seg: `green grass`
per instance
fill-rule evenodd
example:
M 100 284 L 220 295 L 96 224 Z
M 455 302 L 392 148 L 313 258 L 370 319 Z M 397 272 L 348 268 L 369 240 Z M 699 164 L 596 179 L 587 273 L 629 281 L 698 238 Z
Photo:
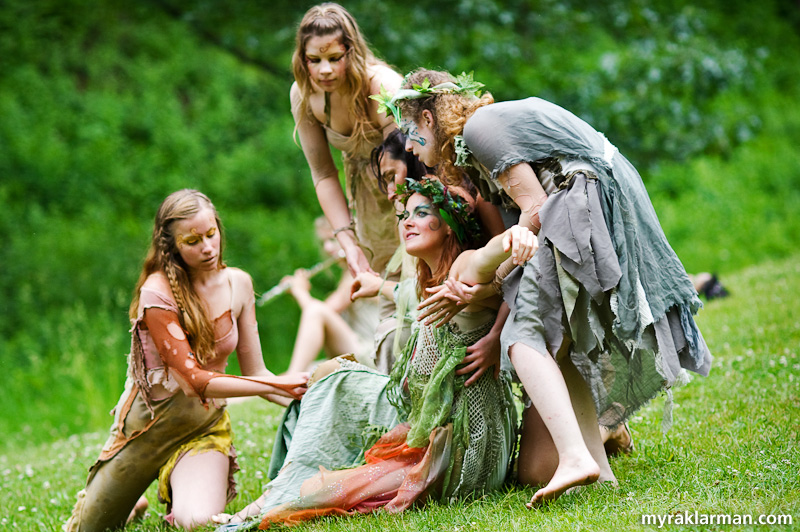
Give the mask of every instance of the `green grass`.
M 637 449 L 631 456 L 613 459 L 612 466 L 619 480 L 619 487 L 592 489 L 566 496 L 538 511 L 525 511 L 524 504 L 533 492 L 530 488 L 509 487 L 506 491 L 451 505 L 434 504 L 400 514 L 333 518 L 302 526 L 297 530 L 355 530 L 374 531 L 436 530 L 462 532 L 485 530 L 521 531 L 538 530 L 640 530 L 654 528 L 640 525 L 641 514 L 676 514 L 686 511 L 713 514 L 792 514 L 795 523 L 800 522 L 800 454 L 798 448 L 800 360 L 800 307 L 795 300 L 800 291 L 800 255 L 787 260 L 765 263 L 723 278 L 733 296 L 708 303 L 698 318 L 700 326 L 716 359 L 710 377 L 696 379 L 675 392 L 675 422 L 667 436 L 659 431 L 664 398 L 656 399 L 630 422 Z M 57 531 L 71 510 L 76 492 L 84 486 L 86 470 L 96 456 L 106 434 L 99 432 L 74 436 L 51 443 L 25 447 L 21 441 L 0 458 L 0 530 Z M 281 413 L 277 407 L 257 400 L 230 406 L 243 471 L 239 474 L 240 496 L 229 508 L 234 511 L 261 494 L 273 436 Z M 168 530 L 158 514 L 163 511 L 150 487 L 151 516 L 130 531 Z M 743 526 L 734 530 L 781 530 L 793 527 Z M 685 529 L 728 530 L 731 526 L 689 527 Z M 664 528 L 677 531 L 685 527 L 673 525 Z

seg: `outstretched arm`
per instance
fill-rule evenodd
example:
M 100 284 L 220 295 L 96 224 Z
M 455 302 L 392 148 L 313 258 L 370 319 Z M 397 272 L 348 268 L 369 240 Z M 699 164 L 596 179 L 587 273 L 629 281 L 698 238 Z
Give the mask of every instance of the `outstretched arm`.
M 365 255 L 357 243 L 355 233 L 351 225 L 352 221 L 349 208 L 338 178 L 338 171 L 333 160 L 324 130 L 321 124 L 312 117 L 300 114 L 301 93 L 295 82 L 290 92 L 292 110 L 300 142 L 311 172 L 318 200 L 325 215 L 334 231 L 338 241 L 344 251 L 349 269 L 354 276 L 360 271 L 371 271 Z
M 497 269 L 503 261 L 511 257 L 514 264 L 521 265 L 530 259 L 538 248 L 538 240 L 531 230 L 525 227 L 514 225 L 503 233 L 492 238 L 486 246 L 476 250 L 468 250 L 459 255 L 451 269 L 451 277 L 458 281 L 468 284 L 483 284 L 491 282 L 494 278 Z
M 204 398 L 251 396 L 265 396 L 273 394 L 291 398 L 299 398 L 305 391 L 305 378 L 301 376 L 277 377 L 269 375 L 246 377 L 232 376 L 202 368 L 197 361 L 180 323 L 176 312 L 155 307 L 144 310 L 144 321 L 154 341 L 162 360 L 187 396 Z

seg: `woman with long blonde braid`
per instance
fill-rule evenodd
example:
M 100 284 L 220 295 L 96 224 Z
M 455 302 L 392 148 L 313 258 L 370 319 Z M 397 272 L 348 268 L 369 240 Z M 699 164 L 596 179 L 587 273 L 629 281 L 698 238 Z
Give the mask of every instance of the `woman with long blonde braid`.
M 258 337 L 253 286 L 250 276 L 240 269 L 226 266 L 222 259 L 222 226 L 211 200 L 198 191 L 185 189 L 166 197 L 156 216 L 152 240 L 130 307 L 132 341 L 126 386 L 116 408 L 111 434 L 93 467 L 65 529 L 69 532 L 117 529 L 144 512 L 148 502 L 141 494 L 158 478 L 158 498 L 167 504 L 166 521 L 189 530 L 204 524 L 236 495 L 233 473 L 238 469 L 229 419 L 223 397 L 259 396 L 283 405 L 305 393 L 306 374 L 275 377 L 265 366 Z M 235 349 L 243 377 L 224 374 L 227 358 Z

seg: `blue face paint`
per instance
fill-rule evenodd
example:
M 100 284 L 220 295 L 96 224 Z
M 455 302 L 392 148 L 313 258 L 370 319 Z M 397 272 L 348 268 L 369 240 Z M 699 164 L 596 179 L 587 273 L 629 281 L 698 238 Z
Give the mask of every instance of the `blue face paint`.
M 425 138 L 420 135 L 418 127 L 415 122 L 405 119 L 401 119 L 400 125 L 400 129 L 404 134 L 411 142 L 415 142 L 421 146 L 425 146 L 427 142 Z
M 431 204 L 421 204 L 414 208 L 412 213 L 410 213 L 406 210 L 399 216 L 401 220 L 406 220 L 410 218 L 412 221 L 416 221 L 421 224 L 425 222 L 428 218 L 428 228 L 432 231 L 438 231 L 441 227 L 441 221 L 439 216 Z

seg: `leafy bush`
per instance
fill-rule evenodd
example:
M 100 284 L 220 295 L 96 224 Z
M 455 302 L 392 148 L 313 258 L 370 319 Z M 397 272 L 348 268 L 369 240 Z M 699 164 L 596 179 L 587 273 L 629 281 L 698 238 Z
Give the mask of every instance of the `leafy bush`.
M 29 422 L 32 432 L 47 435 L 106 424 L 105 413 L 119 392 L 128 345 L 126 308 L 147 246 L 155 209 L 167 194 L 185 186 L 206 192 L 218 207 L 228 233 L 228 263 L 250 272 L 259 291 L 267 290 L 296 268 L 309 266 L 320 260 L 310 221 L 320 212 L 303 154 L 293 140 L 288 98 L 294 30 L 308 4 L 163 0 L 89 3 L 78 0 L 9 1 L 0 4 L 0 226 L 6 238 L 0 249 L 0 365 L 10 378 L 9 394 L 17 401 L 8 411 L 29 413 L 0 419 L 2 430 L 16 432 Z M 789 2 L 644 1 L 600 3 L 583 0 L 468 0 L 408 3 L 355 0 L 347 4 L 377 51 L 402 72 L 421 66 L 471 71 L 501 100 L 540 95 L 572 110 L 603 131 L 642 171 L 668 236 L 690 270 L 732 271 L 766 258 L 784 256 L 800 244 L 800 230 L 794 208 L 800 194 L 800 163 L 796 154 L 800 116 L 794 109 L 800 86 L 797 7 Z M 257 310 L 267 366 L 281 372 L 289 359 L 298 315 L 296 305 L 287 296 Z M 335 285 L 331 273 L 316 282 L 319 296 Z M 58 404 L 78 405 L 77 414 L 63 413 Z

